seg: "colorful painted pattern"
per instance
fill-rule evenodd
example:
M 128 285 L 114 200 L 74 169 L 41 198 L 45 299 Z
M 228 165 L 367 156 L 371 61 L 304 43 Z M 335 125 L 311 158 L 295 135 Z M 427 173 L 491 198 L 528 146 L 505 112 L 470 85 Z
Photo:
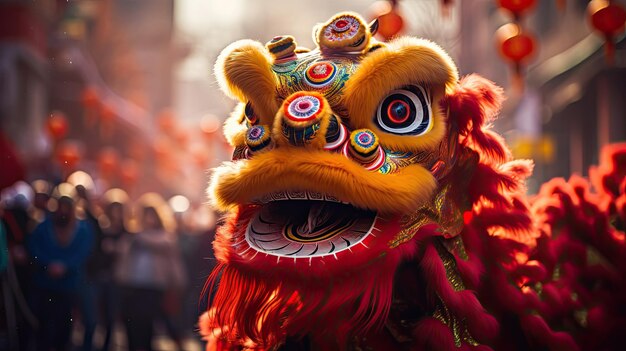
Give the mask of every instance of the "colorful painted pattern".
M 323 94 L 327 100 L 333 107 L 333 111 L 341 116 L 345 114 L 340 105 L 341 91 L 349 78 L 356 70 L 358 66 L 358 62 L 362 59 L 361 55 L 339 55 L 335 56 L 323 55 L 320 51 L 316 50 L 311 52 L 303 54 L 298 54 L 295 59 L 283 62 L 275 62 L 271 69 L 276 73 L 278 80 L 278 91 L 279 97 L 285 99 L 290 95 L 299 91 L 316 91 Z M 307 78 L 307 71 L 318 63 L 327 63 L 332 64 L 333 69 L 333 73 L 325 84 L 321 84 L 311 83 Z
M 349 16 L 343 16 L 336 19 L 331 25 L 327 26 L 324 30 L 324 36 L 326 40 L 331 41 L 345 41 L 353 39 L 357 34 L 361 25 L 357 19 L 353 17 Z
M 315 123 L 306 127 L 302 128 L 295 128 L 286 124 L 283 119 L 282 128 L 282 133 L 285 138 L 293 145 L 303 145 L 308 143 L 315 138 L 316 134 L 320 127 L 320 123 Z
M 306 82 L 313 87 L 321 88 L 331 83 L 335 77 L 336 72 L 337 70 L 335 66 L 332 62 L 324 61 L 312 63 L 306 71 L 305 76 Z
M 368 130 L 357 130 L 352 133 L 350 143 L 354 150 L 361 156 L 369 156 L 375 151 L 378 146 L 378 139 L 372 131 Z
M 264 126 L 252 126 L 248 131 L 246 135 L 246 143 L 250 150 L 254 152 L 264 148 L 269 144 L 271 140 L 269 130 Z
M 317 119 L 323 107 L 323 101 L 317 97 L 309 95 L 300 95 L 294 99 L 286 106 L 285 115 L 289 120 L 296 122 L 305 122 Z

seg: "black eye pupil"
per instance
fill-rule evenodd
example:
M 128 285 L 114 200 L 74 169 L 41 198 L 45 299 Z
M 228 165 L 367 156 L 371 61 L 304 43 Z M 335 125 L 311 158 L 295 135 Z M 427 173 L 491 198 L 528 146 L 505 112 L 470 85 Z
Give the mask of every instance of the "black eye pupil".
M 391 121 L 395 123 L 401 123 L 405 122 L 409 115 L 409 108 L 406 102 L 400 100 L 396 100 L 391 103 L 388 108 L 388 116 Z
M 405 106 L 399 103 L 395 103 L 393 109 L 393 113 L 394 117 L 399 118 L 400 118 L 406 114 L 406 110 Z

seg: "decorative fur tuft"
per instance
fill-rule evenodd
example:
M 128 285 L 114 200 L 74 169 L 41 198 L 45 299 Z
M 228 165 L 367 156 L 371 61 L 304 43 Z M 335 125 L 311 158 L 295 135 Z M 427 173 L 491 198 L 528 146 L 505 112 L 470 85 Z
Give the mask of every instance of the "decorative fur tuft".
M 510 154 L 501 137 L 489 129 L 489 124 L 495 117 L 499 111 L 503 97 L 503 90 L 490 81 L 477 75 L 468 75 L 460 80 L 458 84 L 442 103 L 443 108 L 449 111 L 448 120 L 459 133 L 462 144 L 479 151 L 482 158 L 487 162 L 495 162 L 500 163 L 509 159 Z
M 253 108 L 258 114 L 261 124 L 271 124 L 278 107 L 275 95 L 277 80 L 270 67 L 272 60 L 264 46 L 258 42 L 250 40 L 240 40 L 226 47 L 219 56 L 215 65 L 215 75 L 221 88 L 226 94 L 243 102 L 251 101 Z

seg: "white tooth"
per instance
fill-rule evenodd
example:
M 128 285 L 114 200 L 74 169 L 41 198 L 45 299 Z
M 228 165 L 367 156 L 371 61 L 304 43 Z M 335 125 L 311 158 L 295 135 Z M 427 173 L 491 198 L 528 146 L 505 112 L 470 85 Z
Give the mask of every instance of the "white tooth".
M 326 201 L 335 202 L 341 202 L 337 198 L 331 195 L 326 194 L 325 196 L 324 194 L 324 197 Z
M 301 191 L 290 191 L 288 194 L 289 198 L 295 200 L 305 200 L 307 199 L 306 194 L 305 192 Z
M 288 200 L 286 192 L 276 192 L 272 194 L 272 199 L 275 200 Z
M 323 200 L 323 197 L 321 193 L 317 192 L 307 192 L 307 195 L 310 200 Z

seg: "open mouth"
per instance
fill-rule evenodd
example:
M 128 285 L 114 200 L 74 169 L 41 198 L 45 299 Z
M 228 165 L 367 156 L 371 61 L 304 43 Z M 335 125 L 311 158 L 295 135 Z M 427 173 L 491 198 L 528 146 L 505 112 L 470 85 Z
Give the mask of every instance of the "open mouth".
M 271 255 L 295 258 L 314 257 L 333 255 L 344 250 L 349 250 L 356 245 L 364 245 L 363 240 L 372 233 L 377 217 L 376 212 L 357 208 L 347 203 L 343 203 L 331 196 L 317 193 L 303 191 L 301 192 L 281 192 L 269 194 L 260 201 L 261 205 L 258 211 L 253 214 L 246 231 L 246 239 L 251 247 L 260 252 Z

